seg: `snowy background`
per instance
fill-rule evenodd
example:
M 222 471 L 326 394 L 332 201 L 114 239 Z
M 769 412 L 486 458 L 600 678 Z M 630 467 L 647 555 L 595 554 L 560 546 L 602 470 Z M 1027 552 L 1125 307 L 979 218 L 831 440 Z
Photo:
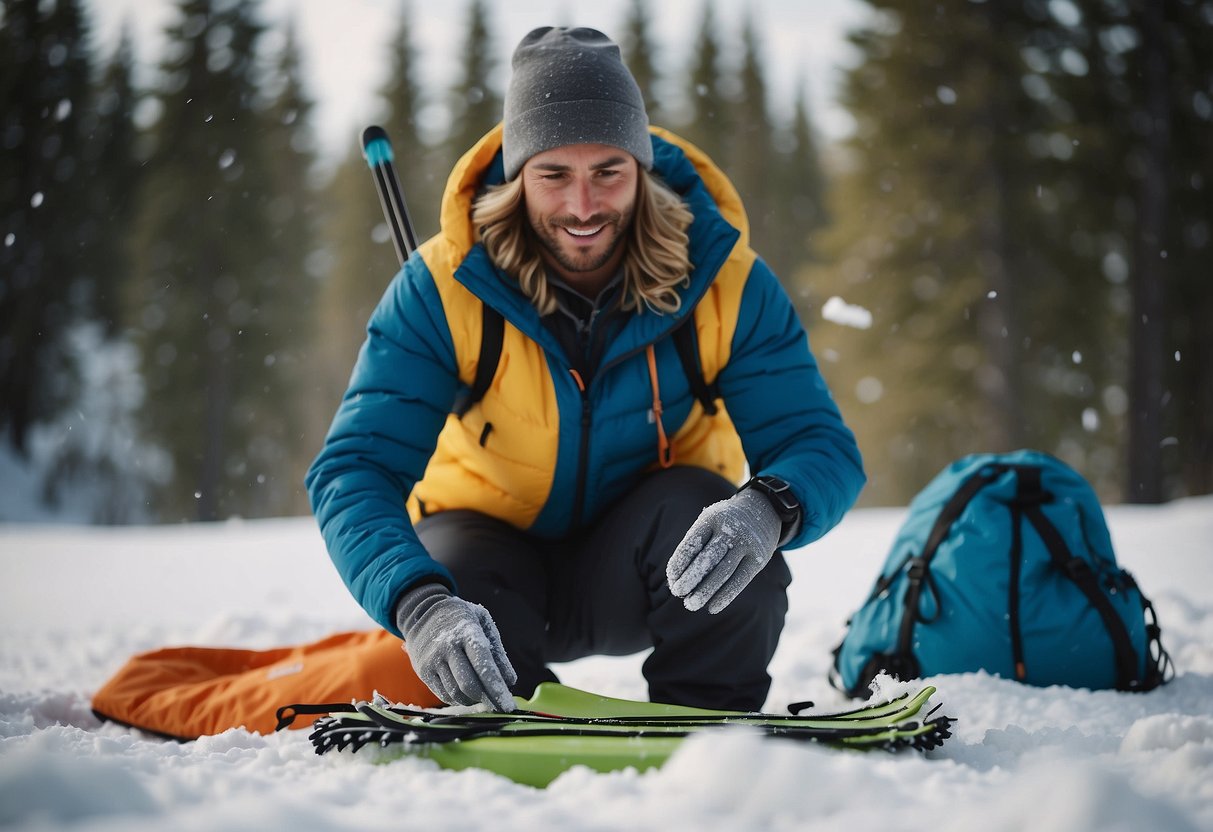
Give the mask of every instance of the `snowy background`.
M 134 529 L 0 525 L 0 827 L 37 830 L 472 830 L 476 829 L 651 830 L 823 829 L 842 830 L 1211 830 L 1213 822 L 1213 497 L 1157 507 L 1114 506 L 1107 510 L 1117 552 L 1155 603 L 1179 675 L 1170 685 L 1146 695 L 1031 688 L 979 674 L 936 677 L 946 712 L 957 718 L 955 737 L 931 755 L 846 752 L 737 735 L 694 738 L 660 772 L 599 774 L 575 768 L 542 792 L 484 772 L 448 772 L 415 758 L 375 766 L 363 755 L 314 755 L 303 731 L 262 737 L 239 730 L 181 745 L 97 722 L 89 708 L 90 695 L 134 652 L 175 644 L 263 647 L 299 642 L 371 624 L 337 579 L 310 518 Z M 830 654 L 847 616 L 865 595 L 904 514 L 898 508 L 853 511 L 823 542 L 789 556 L 795 577 L 790 620 L 771 670 L 775 679 L 767 711 L 807 697 L 828 711 L 848 705 L 825 681 Z M 563 682 L 613 695 L 644 699 L 639 657 L 580 661 L 560 668 Z

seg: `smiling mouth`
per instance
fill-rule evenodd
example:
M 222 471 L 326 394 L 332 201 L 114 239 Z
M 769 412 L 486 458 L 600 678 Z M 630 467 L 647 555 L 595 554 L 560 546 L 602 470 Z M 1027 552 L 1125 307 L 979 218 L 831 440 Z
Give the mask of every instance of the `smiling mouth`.
M 590 237 L 595 235 L 605 228 L 605 224 L 593 228 L 583 229 L 578 229 L 566 226 L 563 229 L 573 236 L 578 237 Z

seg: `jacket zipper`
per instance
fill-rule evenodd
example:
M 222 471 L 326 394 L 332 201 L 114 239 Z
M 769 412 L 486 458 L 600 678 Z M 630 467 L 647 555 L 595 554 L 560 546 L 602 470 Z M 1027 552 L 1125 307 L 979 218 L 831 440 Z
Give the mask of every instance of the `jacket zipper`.
M 581 430 L 579 441 L 577 472 L 575 484 L 574 503 L 569 529 L 570 534 L 580 527 L 584 509 L 590 437 L 590 430 L 592 419 L 589 394 L 581 375 L 574 369 L 569 370 L 579 391 L 581 400 Z
M 586 485 L 588 473 L 588 460 L 592 414 L 588 389 L 577 369 L 570 368 L 569 371 L 581 395 L 581 434 L 579 444 L 577 472 L 575 486 L 574 508 L 569 527 L 571 533 L 580 527 L 584 512 Z M 604 372 L 645 351 L 650 344 L 646 344 L 622 354 L 597 369 L 594 375 L 595 379 L 601 377 Z M 675 326 L 651 343 L 653 344 L 670 336 Z M 679 325 L 684 325 L 691 319 L 689 314 Z

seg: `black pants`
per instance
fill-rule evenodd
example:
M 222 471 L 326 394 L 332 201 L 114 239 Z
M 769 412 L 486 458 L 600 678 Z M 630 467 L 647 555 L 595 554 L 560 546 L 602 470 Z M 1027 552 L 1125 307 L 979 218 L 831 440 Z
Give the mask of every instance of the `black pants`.
M 520 676 L 513 692 L 528 697 L 538 683 L 557 679 L 547 665 L 592 655 L 625 655 L 653 648 L 643 667 L 651 701 L 754 711 L 762 708 L 771 683 L 767 668 L 783 628 L 790 572 L 779 552 L 731 605 L 718 614 L 686 611 L 681 600 L 670 595 L 664 572 L 670 555 L 703 508 L 734 493 L 734 487 L 714 473 L 699 468 L 675 467 L 654 473 L 603 514 L 590 528 L 572 538 L 554 541 L 540 539 L 493 518 L 471 511 L 442 512 L 417 523 L 417 532 L 430 554 L 453 572 L 461 596 L 486 607 L 499 627 L 508 656 Z

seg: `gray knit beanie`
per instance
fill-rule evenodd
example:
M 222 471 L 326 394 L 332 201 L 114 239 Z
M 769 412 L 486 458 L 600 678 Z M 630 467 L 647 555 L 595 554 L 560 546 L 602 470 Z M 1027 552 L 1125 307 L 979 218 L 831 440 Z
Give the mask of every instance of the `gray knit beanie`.
M 512 58 L 513 74 L 505 97 L 503 148 L 505 178 L 512 181 L 529 158 L 543 151 L 570 144 L 591 143 L 610 145 L 627 151 L 646 169 L 652 168 L 653 156 L 644 101 L 638 85 L 622 59 L 619 47 L 601 32 L 588 28 L 543 27 L 532 31 L 522 39 Z

